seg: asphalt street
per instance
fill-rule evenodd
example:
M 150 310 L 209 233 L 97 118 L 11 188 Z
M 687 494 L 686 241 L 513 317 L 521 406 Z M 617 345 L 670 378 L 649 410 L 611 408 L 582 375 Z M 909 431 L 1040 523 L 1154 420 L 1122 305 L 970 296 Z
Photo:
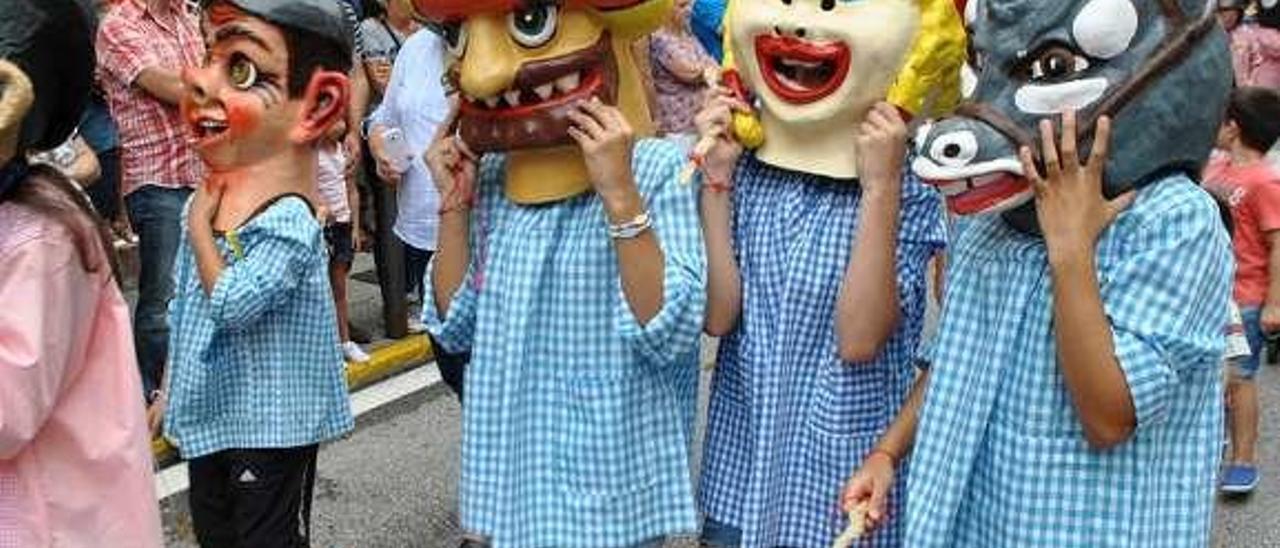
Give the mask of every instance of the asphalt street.
M 450 548 L 458 546 L 457 492 L 460 407 L 452 394 L 439 385 L 385 406 L 361 418 L 356 433 L 323 449 L 320 455 L 313 521 L 313 538 L 315 547 L 404 548 Z M 1263 477 L 1259 490 L 1247 499 L 1220 499 L 1213 547 L 1280 547 L 1280 449 L 1280 368 L 1271 366 L 1260 373 L 1264 410 L 1261 452 Z M 185 495 L 177 495 L 165 501 L 166 531 L 172 547 L 194 547 L 185 508 Z M 694 546 L 688 541 L 671 543 L 673 547 Z

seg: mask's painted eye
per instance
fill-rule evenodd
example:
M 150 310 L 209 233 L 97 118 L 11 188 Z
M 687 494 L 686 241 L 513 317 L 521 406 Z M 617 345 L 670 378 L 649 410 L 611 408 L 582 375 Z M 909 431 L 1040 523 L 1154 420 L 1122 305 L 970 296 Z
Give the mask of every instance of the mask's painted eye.
M 1086 58 L 1064 47 L 1054 46 L 1041 51 L 1028 67 L 1030 80 L 1034 82 L 1057 82 L 1069 79 L 1079 73 L 1088 69 L 1090 65 Z
M 462 22 L 451 22 L 440 25 L 440 32 L 449 54 L 456 58 L 461 57 L 465 51 L 467 39 L 466 31 Z
M 521 45 L 528 48 L 540 47 L 548 42 L 555 34 L 558 23 L 558 7 L 552 4 L 535 4 L 512 12 L 508 16 L 508 23 L 509 31 L 514 39 Z
M 229 69 L 229 76 L 231 84 L 236 88 L 240 90 L 247 90 L 254 86 L 258 81 L 258 70 L 255 64 L 247 58 L 240 56 L 236 56 L 231 62 Z

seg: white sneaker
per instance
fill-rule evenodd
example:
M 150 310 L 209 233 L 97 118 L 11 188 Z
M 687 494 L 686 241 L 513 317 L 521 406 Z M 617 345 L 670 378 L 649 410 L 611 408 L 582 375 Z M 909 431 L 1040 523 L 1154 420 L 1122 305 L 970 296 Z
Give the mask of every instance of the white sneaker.
M 352 341 L 346 341 L 341 346 L 346 361 L 354 363 L 363 363 L 368 362 L 371 358 L 358 344 Z
M 419 334 L 427 331 L 426 325 L 419 319 L 415 317 L 410 317 L 407 322 L 407 332 L 414 334 Z

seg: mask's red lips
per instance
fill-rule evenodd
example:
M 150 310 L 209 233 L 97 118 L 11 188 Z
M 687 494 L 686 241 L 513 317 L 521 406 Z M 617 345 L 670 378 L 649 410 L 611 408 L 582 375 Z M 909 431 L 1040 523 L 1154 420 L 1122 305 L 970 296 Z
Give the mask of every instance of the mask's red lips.
M 955 180 L 924 180 L 928 184 L 937 187 L 946 198 L 949 209 L 955 214 L 965 216 L 1006 209 L 1007 207 L 1020 204 L 1032 196 L 1033 192 L 1030 182 L 1021 176 L 1006 172 L 997 172 L 990 174 Z
M 773 93 L 785 101 L 798 104 L 812 103 L 831 95 L 844 83 L 849 71 L 852 56 L 848 45 L 842 42 L 812 41 L 773 35 L 760 35 L 755 40 L 755 50 L 759 67 L 766 84 Z

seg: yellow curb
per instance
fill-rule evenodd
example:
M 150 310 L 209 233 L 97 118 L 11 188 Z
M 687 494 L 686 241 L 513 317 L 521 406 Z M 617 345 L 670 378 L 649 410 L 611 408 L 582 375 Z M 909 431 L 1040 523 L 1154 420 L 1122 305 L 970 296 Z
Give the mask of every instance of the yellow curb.
M 369 362 L 347 364 L 346 377 L 350 392 L 354 392 L 411 367 L 430 360 L 433 354 L 430 342 L 426 335 L 413 335 L 390 343 L 376 349 L 371 353 Z M 177 457 L 176 449 L 162 436 L 157 436 L 150 441 L 155 462 L 162 465 L 167 463 Z

